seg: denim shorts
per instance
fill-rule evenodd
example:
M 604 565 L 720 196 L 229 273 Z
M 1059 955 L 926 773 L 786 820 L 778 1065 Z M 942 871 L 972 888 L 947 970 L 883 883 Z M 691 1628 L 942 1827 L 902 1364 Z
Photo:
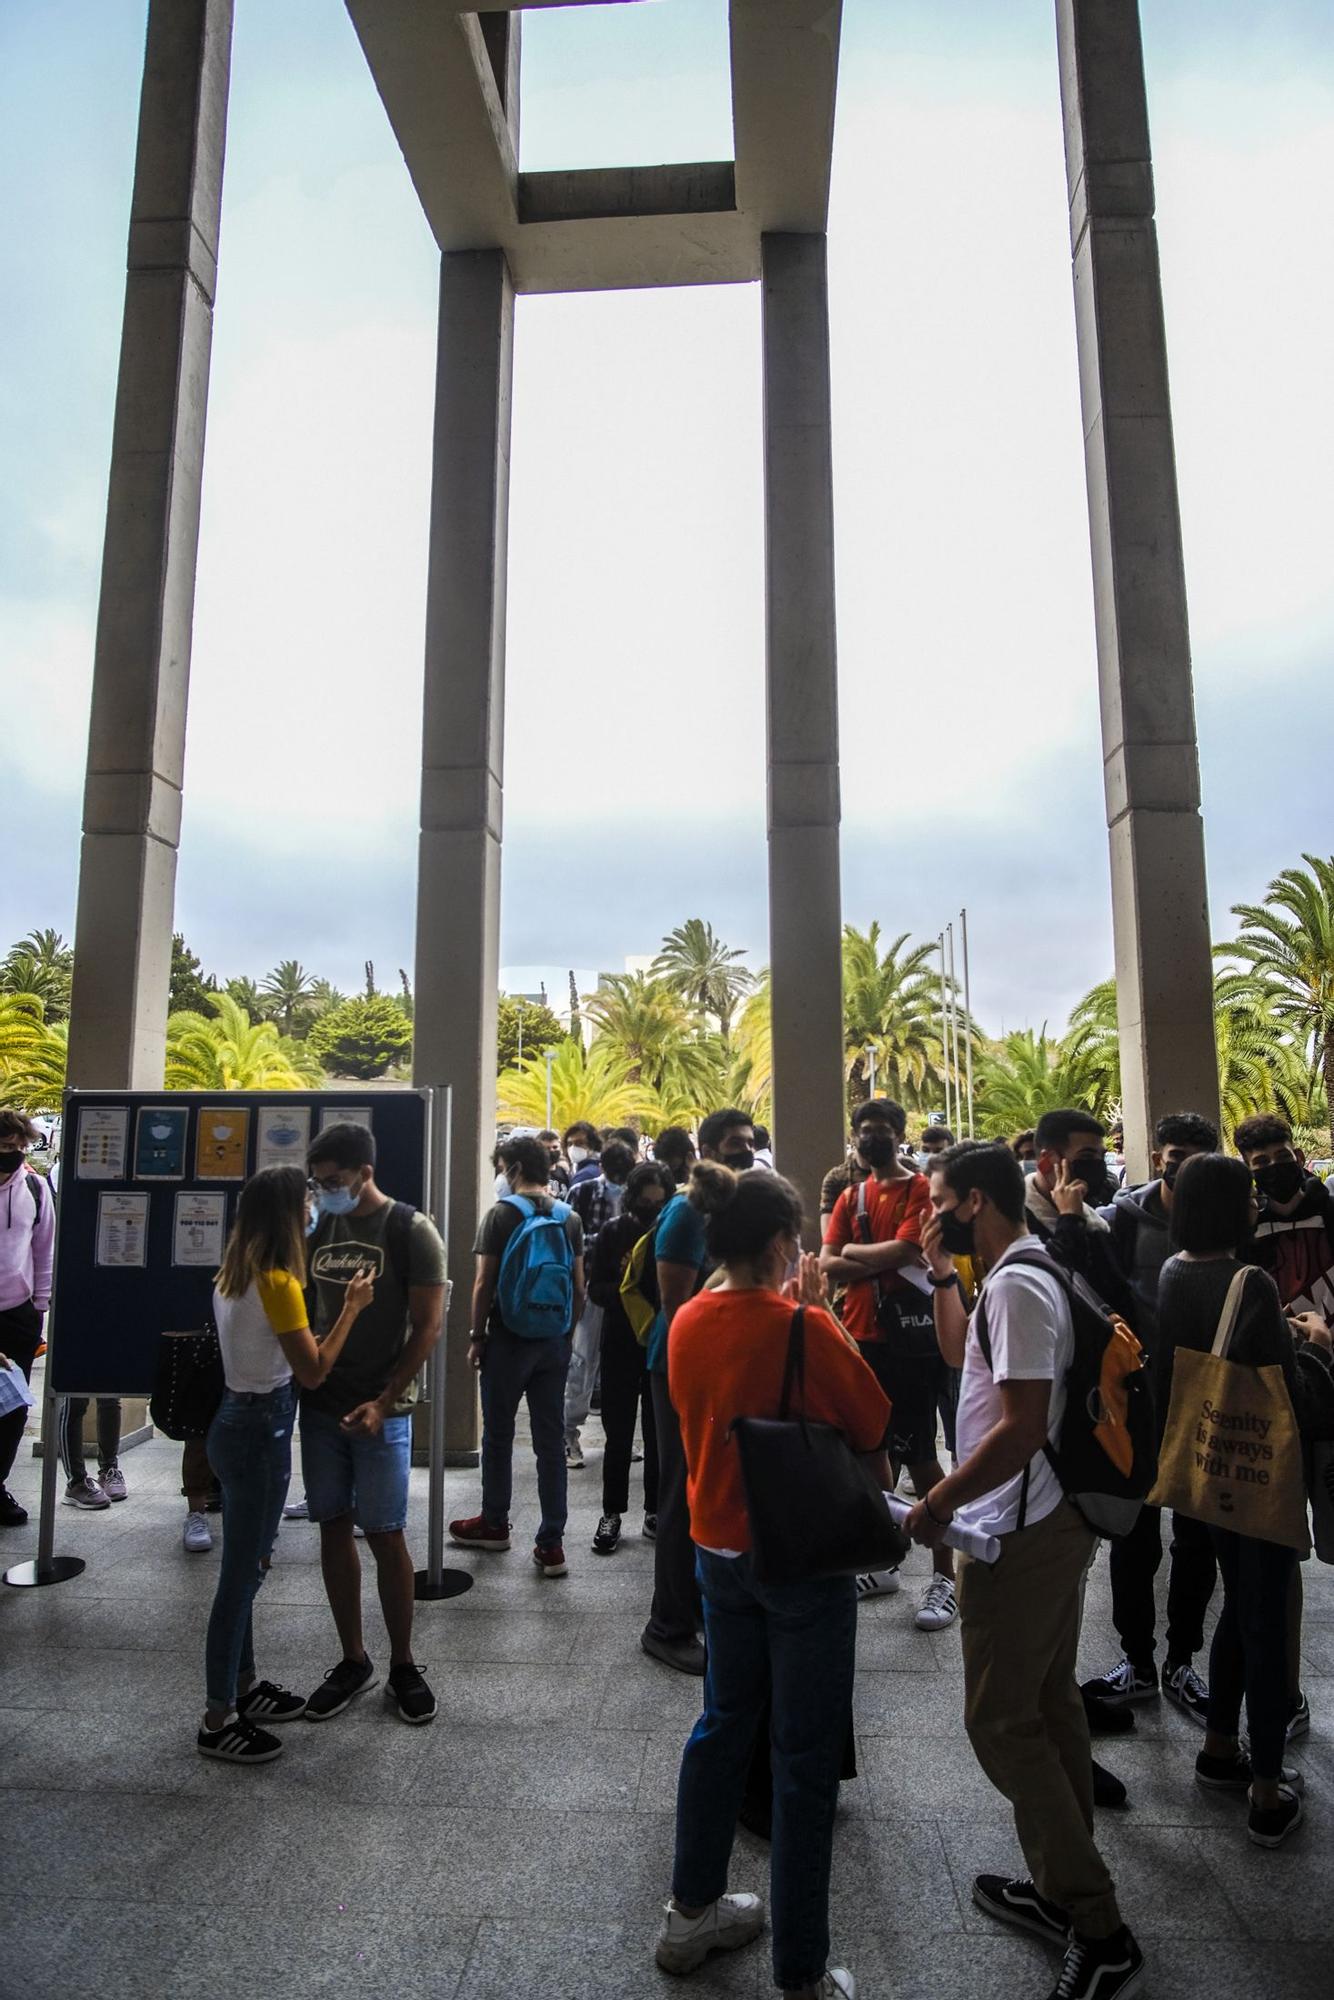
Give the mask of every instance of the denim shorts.
M 411 1416 L 402 1415 L 386 1419 L 379 1434 L 371 1436 L 346 1431 L 337 1418 L 303 1404 L 300 1419 L 301 1456 L 305 1492 L 311 1521 L 321 1523 L 351 1512 L 356 1524 L 368 1535 L 401 1531 L 406 1524 L 411 1456 Z

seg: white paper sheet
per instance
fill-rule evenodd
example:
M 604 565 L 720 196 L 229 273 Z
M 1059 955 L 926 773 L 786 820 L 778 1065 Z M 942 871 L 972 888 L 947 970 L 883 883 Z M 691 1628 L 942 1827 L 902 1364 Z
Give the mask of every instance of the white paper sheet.
M 142 1268 L 146 1266 L 147 1236 L 150 1199 L 148 1194 L 120 1194 L 102 1193 L 98 1199 L 95 1264 L 103 1268 Z
M 226 1195 L 219 1193 L 181 1193 L 175 1197 L 173 1236 L 173 1264 L 179 1267 L 202 1267 L 216 1270 L 222 1261 L 226 1218 Z
M 0 1418 L 17 1410 L 33 1408 L 35 1399 L 18 1365 L 11 1362 L 8 1367 L 0 1367 Z
M 125 1178 L 127 1156 L 128 1106 L 80 1106 L 75 1161 L 76 1178 L 87 1180 L 120 1180 Z
M 257 1113 L 257 1134 L 255 1171 L 271 1166 L 294 1165 L 304 1169 L 306 1152 L 309 1141 L 311 1112 L 308 1106 L 262 1106 Z
M 944 1543 L 951 1548 L 985 1564 L 994 1564 L 1001 1553 L 998 1538 L 984 1536 L 953 1522 L 943 1535 Z M 904 1527 L 913 1506 L 895 1494 L 885 1493 L 884 1497 L 889 1511 L 899 1525 Z

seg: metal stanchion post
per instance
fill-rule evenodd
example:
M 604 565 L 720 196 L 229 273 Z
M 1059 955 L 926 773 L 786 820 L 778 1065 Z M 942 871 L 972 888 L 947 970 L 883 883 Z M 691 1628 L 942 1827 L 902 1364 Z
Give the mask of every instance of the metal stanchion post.
M 416 1572 L 414 1594 L 417 1601 L 437 1601 L 459 1596 L 471 1589 L 475 1578 L 467 1571 L 444 1568 L 444 1480 L 447 1353 L 446 1334 L 443 1330 L 428 1362 L 428 1391 L 430 1402 L 427 1568 Z M 449 1253 L 448 1203 L 450 1180 L 452 1118 L 452 1091 L 448 1087 L 432 1089 L 428 1170 L 428 1206 L 445 1243 L 447 1262 Z M 453 1280 L 447 1282 L 444 1309 L 447 1322 Z

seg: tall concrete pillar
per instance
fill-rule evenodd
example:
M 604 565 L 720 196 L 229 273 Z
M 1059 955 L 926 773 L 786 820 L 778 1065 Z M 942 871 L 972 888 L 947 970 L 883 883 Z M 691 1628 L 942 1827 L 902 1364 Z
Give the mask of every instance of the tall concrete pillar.
M 423 760 L 416 947 L 414 1072 L 418 1083 L 452 1085 L 454 1122 L 448 1220 L 454 1295 L 448 1324 L 447 1449 L 454 1455 L 476 1452 L 477 1388 L 466 1358 L 473 1241 L 480 1213 L 490 1200 L 489 1156 L 495 1126 L 508 506 L 514 289 L 502 250 L 449 253 L 442 258 L 427 611 Z
M 1218 1092 L 1209 926 L 1190 650 L 1138 0 L 1058 0 L 1057 12 L 1094 588 L 1127 1156 L 1132 1179 L 1148 1175 L 1152 1125 L 1164 1112 L 1185 1107 L 1217 1116 Z
M 766 560 L 766 664 L 769 878 L 775 1144 L 779 1168 L 803 1194 L 811 1226 L 816 1224 L 821 1176 L 842 1157 L 845 1143 L 841 958 L 840 807 L 826 240 L 822 234 L 770 233 L 762 238 Z
M 205 428 L 230 63 L 232 0 L 151 0 L 133 186 L 125 303 L 95 651 L 71 1008 L 69 1080 L 84 1087 L 154 1087 L 163 1074 Z

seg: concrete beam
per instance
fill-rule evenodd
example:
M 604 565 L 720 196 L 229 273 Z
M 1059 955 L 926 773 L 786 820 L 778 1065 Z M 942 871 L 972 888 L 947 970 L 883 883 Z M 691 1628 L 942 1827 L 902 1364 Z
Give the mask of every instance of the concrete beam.
M 730 13 L 736 162 L 517 175 L 517 73 L 513 79 L 514 116 L 497 74 L 495 22 L 508 10 L 514 28 L 518 10 L 494 9 L 481 17 L 455 4 L 424 6 L 420 0 L 347 0 L 347 5 L 431 228 L 443 253 L 494 246 L 503 250 L 517 293 L 546 293 L 754 281 L 760 274 L 760 235 L 767 230 L 823 231 L 827 216 L 841 0 L 732 0 Z
M 1217 1116 L 1218 1098 L 1211 955 L 1192 676 L 1143 62 L 1137 0 L 1058 0 L 1057 14 L 1093 571 L 1127 1157 L 1132 1177 L 1148 1177 L 1151 1127 L 1166 1111 L 1186 1107 Z
M 86 1087 L 154 1088 L 163 1076 L 205 428 L 229 79 L 233 0 L 150 0 L 127 258 L 127 277 L 96 637 L 70 1025 L 69 1082 Z
M 478 1434 L 476 1377 L 467 1362 L 472 1246 L 480 1214 L 490 1199 L 489 1157 L 495 1130 L 507 547 L 514 291 L 502 252 L 490 250 L 452 254 L 442 258 L 427 602 L 422 786 L 416 943 L 414 1077 L 419 1084 L 452 1084 L 454 1120 L 447 1228 L 455 1293 L 447 1327 L 447 1446 L 451 1453 L 475 1452 Z
M 767 234 L 762 241 L 766 559 L 766 647 L 770 942 L 776 1163 L 802 1192 L 808 1220 L 814 1231 L 822 1176 L 845 1150 L 839 829 L 840 811 L 828 312 L 825 239 L 821 234 Z

